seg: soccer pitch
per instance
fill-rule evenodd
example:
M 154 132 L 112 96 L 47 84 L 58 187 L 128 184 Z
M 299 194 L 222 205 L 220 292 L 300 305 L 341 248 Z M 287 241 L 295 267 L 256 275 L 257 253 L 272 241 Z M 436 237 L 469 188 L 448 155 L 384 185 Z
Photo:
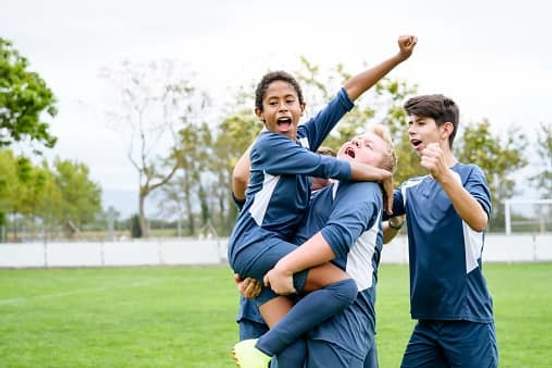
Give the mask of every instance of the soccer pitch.
M 237 328 L 234 322 L 238 299 L 229 268 L 222 267 L 168 267 L 0 270 L 0 367 L 234 367 L 229 352 L 237 337 Z M 543 264 L 486 264 L 484 268 L 494 300 L 501 367 L 552 367 L 552 287 L 552 264 Z M 381 368 L 398 367 L 413 324 L 409 317 L 408 300 L 408 266 L 381 265 L 377 306 L 378 349 Z

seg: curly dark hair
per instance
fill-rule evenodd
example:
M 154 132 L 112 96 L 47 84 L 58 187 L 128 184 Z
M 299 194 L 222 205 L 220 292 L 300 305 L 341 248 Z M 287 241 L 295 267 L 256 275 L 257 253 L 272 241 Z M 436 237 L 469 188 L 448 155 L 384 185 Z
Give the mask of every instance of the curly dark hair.
M 423 95 L 414 97 L 407 100 L 403 106 L 408 115 L 413 114 L 420 117 L 426 117 L 434 119 L 438 128 L 446 122 L 452 123 L 454 127 L 453 133 L 449 136 L 449 147 L 452 147 L 455 136 L 458 128 L 459 120 L 459 109 L 453 100 L 441 94 L 434 94 L 430 95 Z
M 302 106 L 304 103 L 303 94 L 298 82 L 293 76 L 286 72 L 282 71 L 273 71 L 275 72 L 270 72 L 264 75 L 259 83 L 256 88 L 255 95 L 255 107 L 261 111 L 263 111 L 263 107 L 262 102 L 268 88 L 271 83 L 277 81 L 282 81 L 287 83 L 291 85 L 295 90 L 298 96 L 299 102 Z

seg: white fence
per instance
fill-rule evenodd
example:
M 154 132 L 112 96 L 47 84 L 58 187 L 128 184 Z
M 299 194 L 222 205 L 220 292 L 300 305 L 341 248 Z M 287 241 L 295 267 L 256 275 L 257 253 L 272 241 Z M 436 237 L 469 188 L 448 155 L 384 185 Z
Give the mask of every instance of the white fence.
M 221 264 L 226 262 L 226 239 L 216 240 L 206 240 L 173 239 L 167 240 L 134 241 L 124 242 L 56 243 L 0 244 L 0 268 L 47 267 L 90 267 L 113 266 L 168 265 L 204 265 Z M 552 261 L 552 235 L 519 235 L 487 235 L 484 253 L 484 262 L 541 262 Z M 385 245 L 382 257 L 382 263 L 408 263 L 408 246 L 406 237 L 398 237 L 392 243 Z

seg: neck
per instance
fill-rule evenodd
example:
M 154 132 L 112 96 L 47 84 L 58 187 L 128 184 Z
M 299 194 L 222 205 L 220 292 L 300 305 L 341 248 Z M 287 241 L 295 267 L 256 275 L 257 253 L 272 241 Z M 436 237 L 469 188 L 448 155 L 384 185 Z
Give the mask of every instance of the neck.
M 441 149 L 443 150 L 445 157 L 446 163 L 449 168 L 456 164 L 458 161 L 452 152 L 448 144 L 448 142 L 445 142 L 447 143 L 441 145 Z

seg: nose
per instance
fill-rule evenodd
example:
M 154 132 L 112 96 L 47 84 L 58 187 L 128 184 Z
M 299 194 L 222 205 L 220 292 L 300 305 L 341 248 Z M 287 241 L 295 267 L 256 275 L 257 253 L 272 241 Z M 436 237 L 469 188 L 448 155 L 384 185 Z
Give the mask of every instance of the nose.
M 280 111 L 288 111 L 287 105 L 285 101 L 281 101 L 279 104 L 278 109 Z

